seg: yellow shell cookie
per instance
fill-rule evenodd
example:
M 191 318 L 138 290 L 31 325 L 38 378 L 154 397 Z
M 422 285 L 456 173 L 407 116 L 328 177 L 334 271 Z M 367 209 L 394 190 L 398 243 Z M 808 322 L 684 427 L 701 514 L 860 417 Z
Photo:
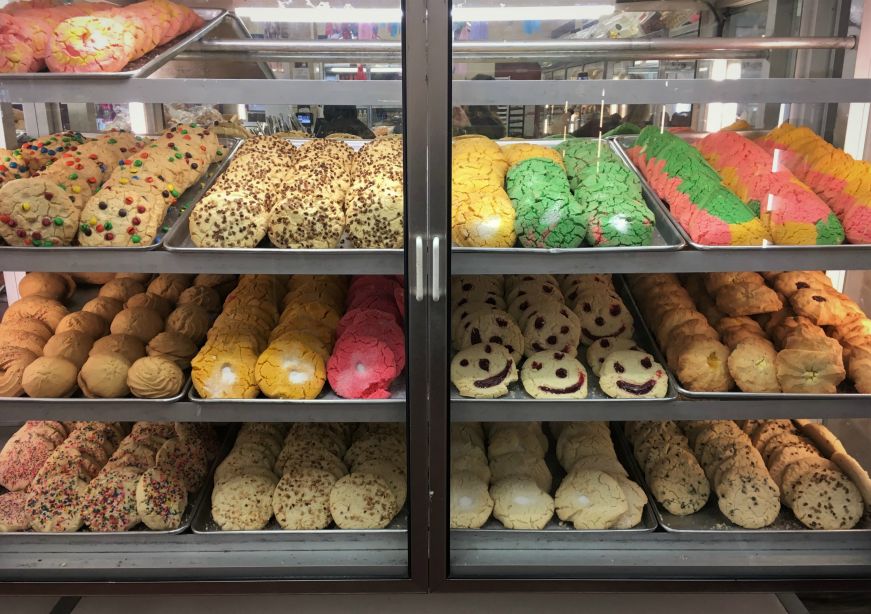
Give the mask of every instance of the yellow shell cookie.
M 469 199 L 455 195 L 452 210 L 452 238 L 456 245 L 467 247 L 513 247 L 516 241 L 515 226 L 515 209 L 504 190 L 475 194 Z
M 324 360 L 315 348 L 299 340 L 288 337 L 277 338 L 258 358 L 255 369 L 255 377 L 260 390 L 267 396 L 271 398 L 302 399 L 314 399 L 320 394 L 326 380 Z

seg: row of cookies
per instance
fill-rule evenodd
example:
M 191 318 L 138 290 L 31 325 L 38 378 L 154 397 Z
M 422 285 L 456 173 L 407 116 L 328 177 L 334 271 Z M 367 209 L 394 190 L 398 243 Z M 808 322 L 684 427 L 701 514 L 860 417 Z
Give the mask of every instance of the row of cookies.
M 0 190 L 0 235 L 9 245 L 20 246 L 51 247 L 71 244 L 79 230 L 79 221 L 88 200 L 99 191 L 118 166 L 118 162 L 139 149 L 144 143 L 128 132 L 109 132 L 93 140 L 78 139 L 72 136 L 63 137 L 64 145 L 39 147 L 46 150 L 46 156 L 32 157 L 28 164 L 31 169 L 29 177 L 9 181 Z M 48 151 L 55 152 L 51 157 L 47 155 Z
M 79 311 L 69 313 L 58 324 L 52 337 L 47 340 L 39 358 L 31 362 L 22 373 L 21 388 L 31 397 L 49 398 L 70 396 L 78 389 L 89 398 L 119 398 L 131 394 L 143 398 L 165 398 L 178 394 L 185 383 L 183 370 L 205 334 L 212 316 L 205 307 L 219 302 L 216 291 L 206 287 L 188 288 L 192 275 L 161 274 L 152 279 L 150 274 L 119 274 L 100 287 L 98 294 Z M 12 306 L 25 301 L 29 303 L 51 300 L 39 295 L 31 295 Z M 55 274 L 31 273 L 23 278 L 51 275 Z
M 871 481 L 868 474 L 844 448 L 843 444 L 824 425 L 804 420 L 747 420 L 740 423 L 741 427 L 749 436 L 764 461 L 772 480 L 779 489 L 782 504 L 791 509 L 795 517 L 808 528 L 828 530 L 854 528 L 871 507 Z
M 247 423 L 242 425 L 232 450 L 216 470 L 212 500 L 212 518 L 222 530 L 260 530 L 266 528 L 274 516 L 280 527 L 287 530 L 318 530 L 327 528 L 333 523 L 341 529 L 369 529 L 386 527 L 404 505 L 406 493 L 405 440 L 402 425 L 366 424 L 356 427 L 335 423 L 326 424 L 302 423 L 287 425 L 276 423 Z
M 710 486 L 703 470 L 690 448 L 688 440 L 678 425 L 671 421 L 640 421 L 624 423 L 624 433 L 632 448 L 633 454 L 644 475 L 650 492 L 658 503 L 671 514 L 683 516 L 695 513 L 705 506 L 710 496 Z
M 0 454 L 0 466 L 7 478 L 9 464 L 24 458 L 28 461 L 27 477 L 22 469 L 15 470 L 16 486 L 20 487 L 27 481 L 26 487 L 0 495 L 3 529 L 18 531 L 29 529 L 40 532 L 72 532 L 85 526 L 97 532 L 130 530 L 141 522 L 153 530 L 171 530 L 179 527 L 188 502 L 188 493 L 201 489 L 210 461 L 217 452 L 217 439 L 211 426 L 180 423 L 136 423 L 131 430 L 119 423 L 78 422 L 65 424 L 47 421 L 28 423 L 13 436 Z M 23 446 L 36 449 L 23 450 Z
M 89 140 L 78 132 L 69 131 L 41 136 L 24 143 L 15 149 L 0 148 L 0 188 L 9 181 L 29 177 L 33 174 L 41 172 L 64 152 Z
M 598 530 L 607 529 L 628 529 L 637 526 L 641 521 L 647 497 L 643 489 L 631 479 L 616 454 L 609 425 L 605 422 L 550 423 L 551 430 L 556 437 L 556 455 L 566 474 L 555 493 L 555 508 L 560 521 L 571 522 L 576 529 Z

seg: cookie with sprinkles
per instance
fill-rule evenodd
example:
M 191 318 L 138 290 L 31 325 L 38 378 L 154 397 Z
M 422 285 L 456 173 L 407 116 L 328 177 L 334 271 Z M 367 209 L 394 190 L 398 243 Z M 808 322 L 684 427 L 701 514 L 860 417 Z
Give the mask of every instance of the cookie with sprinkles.
M 168 473 L 179 476 L 185 487 L 190 493 L 200 489 L 208 470 L 208 462 L 205 447 L 195 440 L 183 440 L 175 438 L 166 442 L 157 453 L 156 460 L 157 467 Z
M 34 479 L 32 484 L 36 487 L 56 475 L 74 475 L 87 482 L 93 479 L 99 472 L 101 467 L 93 456 L 79 450 L 71 445 L 62 445 L 53 451 L 41 468 Z
M 128 467 L 102 472 L 88 485 L 81 507 L 83 520 L 92 531 L 101 532 L 111 532 L 126 531 L 132 528 L 142 520 L 137 510 L 136 491 L 142 472 L 135 468 Z
M 83 523 L 83 505 L 88 489 L 88 483 L 77 476 L 69 474 L 60 474 L 47 479 L 31 490 L 27 499 L 25 507 L 30 527 L 36 532 L 74 532 L 81 528 Z
M 30 525 L 26 509 L 26 502 L 28 497 L 28 493 L 22 491 L 20 492 L 7 492 L 0 495 L 0 532 L 14 532 L 27 530 Z
M 26 489 L 36 476 L 42 466 L 54 450 L 55 444 L 35 431 L 25 427 L 16 432 L 4 446 L 0 454 L 0 485 L 9 490 L 17 491 Z
M 86 246 L 132 246 L 152 244 L 164 219 L 166 207 L 157 190 L 151 192 L 124 188 L 126 189 L 102 190 L 91 199 L 83 212 L 79 236 L 79 243 Z
M 152 468 L 144 473 L 139 479 L 136 490 L 136 500 L 137 510 L 143 522 L 150 530 L 169 530 L 176 529 L 181 525 L 182 517 L 188 501 L 187 491 L 178 476 L 159 468 Z
M 9 245 L 20 246 L 49 247 L 71 244 L 78 227 L 79 216 L 84 203 L 83 199 L 80 195 L 67 192 L 57 183 L 38 177 L 9 181 L 0 190 L 0 235 Z

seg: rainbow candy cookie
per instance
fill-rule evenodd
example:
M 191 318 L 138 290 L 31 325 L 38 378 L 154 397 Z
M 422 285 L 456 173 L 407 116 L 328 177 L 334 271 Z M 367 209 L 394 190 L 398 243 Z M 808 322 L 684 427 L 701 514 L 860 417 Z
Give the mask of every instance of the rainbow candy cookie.
M 648 126 L 642 130 L 635 144 L 627 153 L 662 200 L 666 202 L 674 216 L 695 242 L 708 245 L 759 245 L 772 239 L 763 223 L 748 206 L 722 183 L 718 174 L 691 145 L 673 134 Z
M 760 147 L 774 156 L 776 160 L 812 189 L 834 212 L 842 223 L 848 243 L 871 243 L 871 163 L 853 158 L 845 152 L 831 145 L 808 128 L 795 126 L 785 123 L 757 141 Z
M 724 184 L 735 193 L 757 213 L 768 228 L 775 244 L 788 245 L 830 245 L 843 243 L 844 230 L 835 214 L 813 191 L 800 181 L 788 170 L 779 166 L 772 156 L 750 140 L 734 132 L 722 131 L 707 136 L 695 145 L 710 165 L 720 173 Z

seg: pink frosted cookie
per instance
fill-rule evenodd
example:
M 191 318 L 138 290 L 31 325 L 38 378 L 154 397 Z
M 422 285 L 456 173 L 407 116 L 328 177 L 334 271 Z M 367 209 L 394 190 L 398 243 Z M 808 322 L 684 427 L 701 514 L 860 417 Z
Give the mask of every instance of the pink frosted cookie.
M 403 370 L 405 363 L 405 341 L 402 329 L 382 311 L 370 309 L 354 309 L 347 312 L 340 321 L 337 328 L 337 338 L 341 338 L 344 334 L 374 336 L 386 342 L 395 356 L 398 370 Z
M 348 294 L 349 299 L 358 294 L 374 292 L 378 294 L 391 294 L 398 283 L 395 279 L 389 276 L 371 275 L 362 275 L 354 277 L 349 287 Z
M 400 372 L 396 358 L 387 342 L 372 336 L 346 332 L 344 336 L 338 340 L 327 364 L 327 378 L 335 393 L 344 398 L 383 399 L 390 397 L 389 386 Z
M 0 73 L 14 73 L 29 72 L 33 70 L 37 61 L 34 54 L 33 42 L 15 17 L 0 13 Z
M 111 17 L 91 16 L 67 18 L 55 28 L 49 45 L 46 62 L 51 72 L 114 72 L 122 70 L 130 60 L 135 48 L 134 38 L 120 20 Z
M 166 24 L 163 37 L 160 42 L 161 45 L 169 42 L 185 31 L 184 30 L 186 19 L 186 14 L 182 7 L 168 0 L 154 0 L 155 5 L 161 7 L 162 12 L 165 14 Z
M 397 323 L 401 322 L 401 316 L 392 292 L 389 294 L 360 294 L 348 299 L 347 310 L 358 309 L 371 309 L 381 311 L 394 319 Z

